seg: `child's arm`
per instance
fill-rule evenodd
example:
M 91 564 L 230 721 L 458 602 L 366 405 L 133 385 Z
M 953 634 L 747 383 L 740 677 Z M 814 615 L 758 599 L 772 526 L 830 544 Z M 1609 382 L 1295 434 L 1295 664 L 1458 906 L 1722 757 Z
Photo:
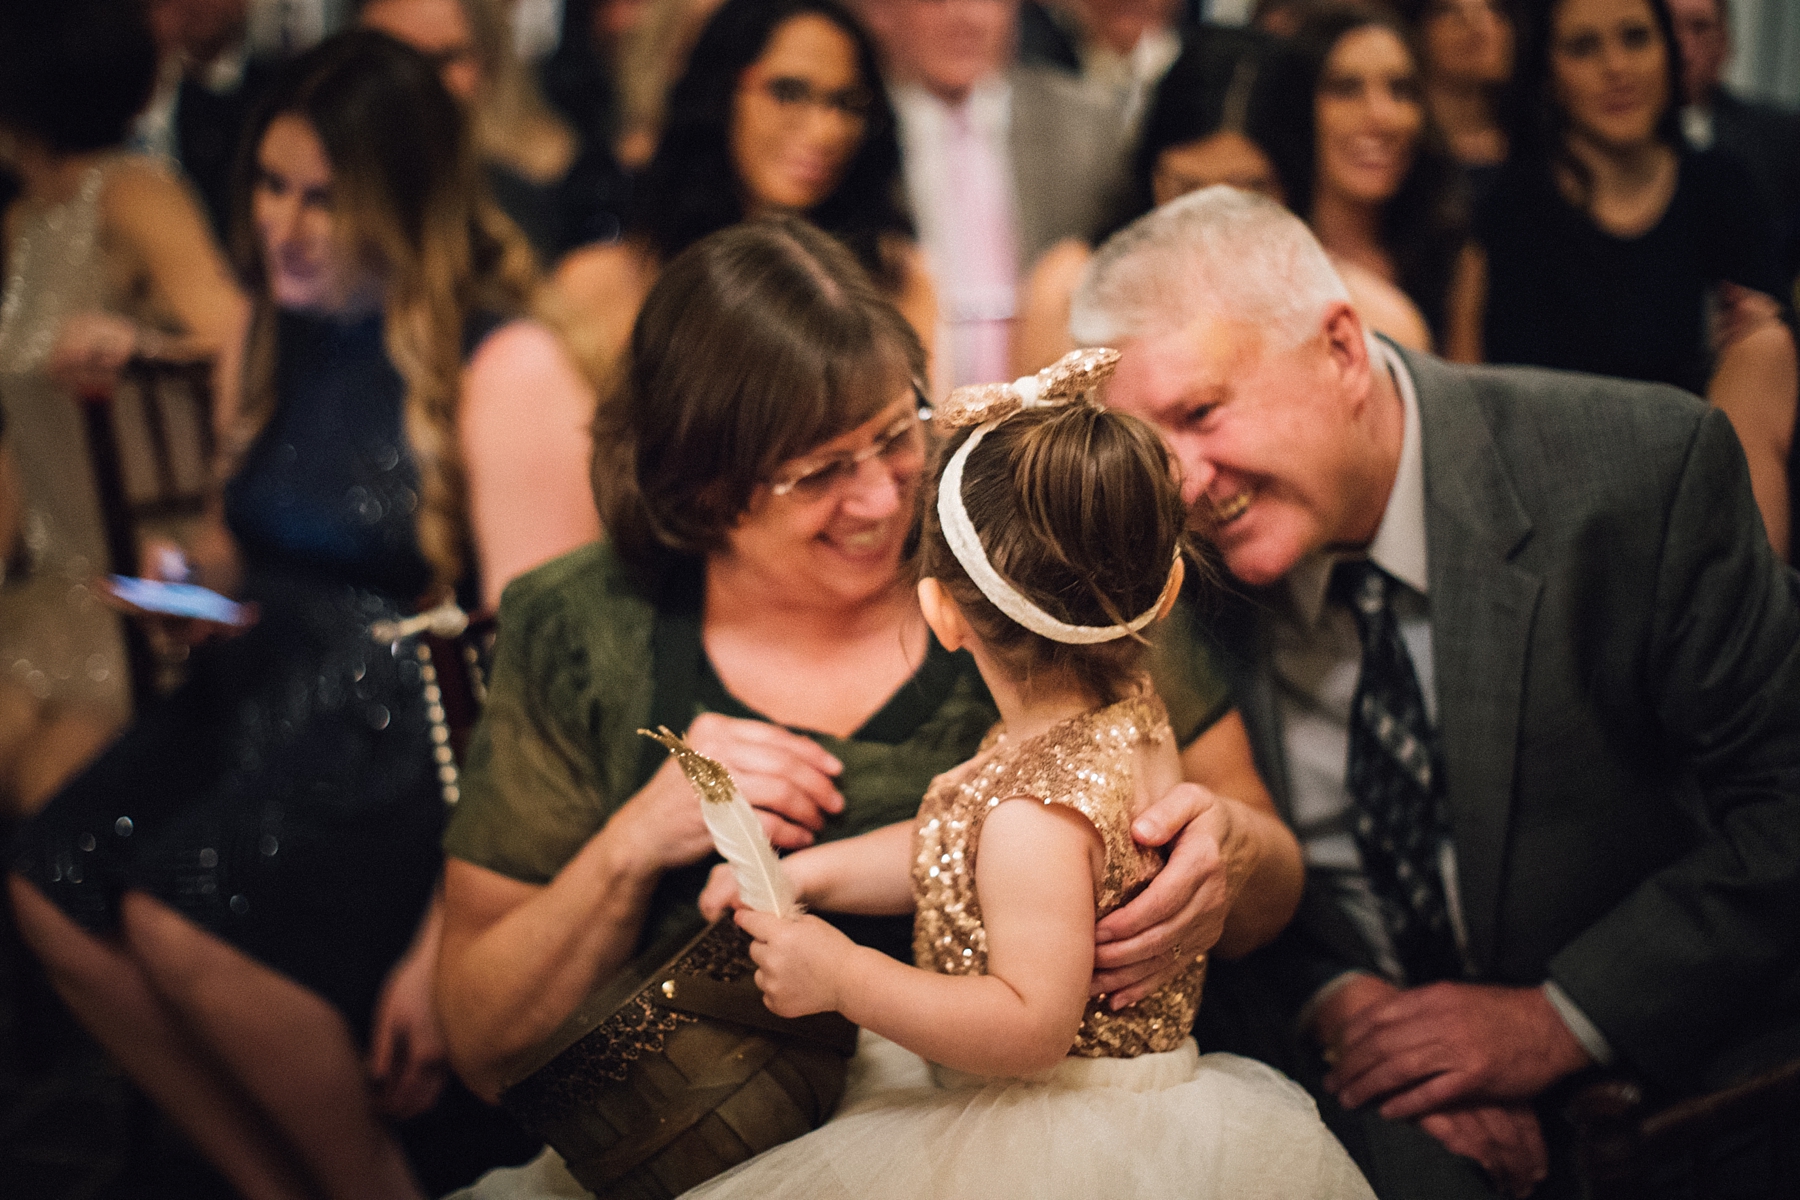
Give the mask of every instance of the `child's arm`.
M 914 911 L 910 873 L 914 823 L 909 819 L 855 837 L 809 847 L 783 857 L 782 862 L 795 888 L 797 899 L 814 910 L 863 915 L 906 915 Z M 709 922 L 737 901 L 736 880 L 727 863 L 716 866 L 697 903 Z
M 794 1016 L 831 1009 L 937 1063 L 980 1075 L 1017 1076 L 1048 1068 L 1066 1057 L 1081 1023 L 1092 965 L 1095 911 L 1093 893 L 1101 842 L 1092 826 L 1074 809 L 1028 801 L 1003 803 L 987 817 L 981 840 L 976 883 L 988 940 L 988 975 L 945 976 L 903 965 L 877 951 L 857 945 L 815 917 L 790 922 L 759 913 L 739 912 L 737 920 L 757 941 L 752 950 L 767 1005 L 779 1015 Z

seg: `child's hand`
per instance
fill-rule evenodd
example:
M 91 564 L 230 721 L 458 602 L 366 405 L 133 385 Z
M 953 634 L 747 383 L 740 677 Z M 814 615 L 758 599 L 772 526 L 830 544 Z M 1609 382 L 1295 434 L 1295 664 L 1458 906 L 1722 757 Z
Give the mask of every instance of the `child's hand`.
M 840 973 L 855 945 L 845 935 L 817 917 L 807 915 L 791 920 L 749 910 L 739 910 L 735 916 L 736 923 L 755 939 L 749 951 L 758 968 L 754 980 L 764 994 L 766 1007 L 781 1017 L 797 1017 L 841 1008 L 839 993 Z
M 716 920 L 728 909 L 737 907 L 739 900 L 739 893 L 735 874 L 728 863 L 719 863 L 712 869 L 707 883 L 697 901 L 701 914 L 709 923 Z

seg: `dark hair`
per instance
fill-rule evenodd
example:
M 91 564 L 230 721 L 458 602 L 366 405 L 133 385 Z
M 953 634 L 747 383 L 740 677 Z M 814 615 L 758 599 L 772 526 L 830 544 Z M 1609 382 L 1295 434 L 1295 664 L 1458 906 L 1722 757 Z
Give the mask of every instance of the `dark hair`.
M 1273 137 L 1271 118 L 1271 86 L 1286 79 L 1282 72 L 1269 70 L 1271 60 L 1281 52 L 1278 42 L 1255 29 L 1203 26 L 1192 32 L 1183 50 L 1157 86 L 1146 110 L 1132 162 L 1126 201 L 1119 211 L 1103 223 L 1093 240 L 1096 245 L 1155 207 L 1154 181 L 1158 160 L 1164 151 L 1229 131 L 1239 133 L 1265 152 Z
M 387 350 L 405 384 L 404 427 L 420 476 L 420 501 L 415 518 L 421 550 L 434 571 L 434 587 L 447 590 L 462 578 L 467 558 L 466 487 L 456 433 L 466 324 L 473 313 L 513 314 L 527 307 L 536 282 L 530 249 L 488 198 L 459 107 L 443 87 L 433 63 L 419 52 L 377 31 L 354 29 L 338 34 L 287 64 L 268 92 L 242 138 L 233 198 L 233 246 L 240 270 L 257 303 L 246 360 L 245 419 L 236 442 L 242 450 L 273 411 L 275 315 L 251 211 L 260 148 L 269 127 L 280 116 L 296 116 L 309 124 L 332 168 L 333 211 L 341 252 L 383 278 Z
M 745 218 L 738 173 L 729 145 L 732 120 L 742 74 L 762 56 L 777 29 L 793 17 L 816 14 L 840 28 L 854 43 L 859 73 L 872 101 L 863 136 L 834 192 L 804 216 L 849 246 L 870 273 L 890 288 L 897 284 L 898 266 L 883 255 L 883 237 L 912 235 L 912 224 L 899 205 L 900 157 L 893 112 L 881 82 L 873 41 L 852 14 L 835 0 L 727 0 L 702 30 L 683 73 L 670 90 L 665 125 L 656 150 L 634 190 L 629 231 L 645 238 L 665 262 L 699 239 Z
M 1435 14 L 1433 8 L 1443 0 L 1390 0 L 1388 5 L 1403 22 L 1416 29 L 1426 20 Z M 1517 21 L 1518 0 L 1489 0 L 1500 15 L 1508 21 Z
M 1448 295 L 1457 262 L 1472 236 L 1469 203 L 1463 170 L 1451 157 L 1421 97 L 1424 127 L 1410 167 L 1397 192 L 1381 209 L 1379 231 L 1382 244 L 1393 259 L 1397 283 L 1419 308 L 1437 340 L 1444 336 Z M 1337 5 L 1309 12 L 1291 43 L 1294 54 L 1284 59 L 1282 69 L 1295 75 L 1280 86 L 1269 149 L 1293 212 L 1310 222 L 1314 200 L 1317 149 L 1316 100 L 1329 54 L 1347 35 L 1370 26 L 1389 30 L 1402 41 L 1417 66 L 1423 62 L 1409 31 L 1384 9 L 1354 5 Z
M 1054 618 L 1076 625 L 1125 624 L 1159 602 L 1177 551 L 1187 549 L 1186 515 L 1168 448 L 1156 430 L 1129 414 L 1087 403 L 1022 411 L 992 428 L 970 454 L 964 468 L 963 503 L 991 564 L 1012 586 Z M 938 579 L 1004 670 L 1027 685 L 1040 672 L 1070 677 L 1105 703 L 1137 692 L 1147 640 L 1137 635 L 1085 646 L 1058 642 L 1025 629 L 994 606 L 971 580 L 945 540 L 937 518 L 936 491 L 943 464 L 969 437 L 967 430 L 945 444 L 925 508 L 920 551 L 920 574 Z
M 45 143 L 55 153 L 76 153 L 113 147 L 125 141 L 132 121 L 150 97 L 156 78 L 158 57 L 141 0 L 8 0 L 0 6 L 0 122 Z
M 843 245 L 797 217 L 742 222 L 696 242 L 663 269 L 638 314 L 616 390 L 603 402 L 595 420 L 593 482 L 603 525 L 620 557 L 646 575 L 656 575 L 674 555 L 702 556 L 723 546 L 725 534 L 775 467 L 860 425 L 894 402 L 901 389 L 924 373 L 924 352 L 912 328 Z
M 1568 115 L 1556 101 L 1551 61 L 1555 14 L 1563 0 L 1537 0 L 1520 13 L 1514 83 L 1504 117 L 1515 165 L 1549 182 L 1559 167 L 1569 171 L 1584 189 L 1591 184 L 1587 170 L 1567 149 Z M 1666 106 L 1654 129 L 1655 138 L 1677 151 L 1683 144 L 1679 123 L 1682 63 L 1671 14 L 1665 0 L 1644 0 L 1666 48 Z

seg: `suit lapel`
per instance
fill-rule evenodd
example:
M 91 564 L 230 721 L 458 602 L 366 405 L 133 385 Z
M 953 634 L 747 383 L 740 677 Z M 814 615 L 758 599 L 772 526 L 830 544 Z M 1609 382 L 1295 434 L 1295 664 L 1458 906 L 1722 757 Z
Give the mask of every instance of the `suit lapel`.
M 1476 397 L 1463 379 L 1440 362 L 1401 351 L 1415 381 L 1421 415 L 1433 661 L 1451 818 L 1457 851 L 1460 898 L 1474 962 L 1484 973 L 1493 963 L 1511 809 L 1525 665 L 1542 580 L 1512 561 L 1529 537 L 1531 523 L 1514 490 Z

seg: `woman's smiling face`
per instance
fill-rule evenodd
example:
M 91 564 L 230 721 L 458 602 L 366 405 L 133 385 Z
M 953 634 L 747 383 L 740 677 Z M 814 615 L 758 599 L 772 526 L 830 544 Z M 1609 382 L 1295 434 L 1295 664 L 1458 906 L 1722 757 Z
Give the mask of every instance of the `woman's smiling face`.
M 1365 25 L 1346 32 L 1329 50 L 1315 93 L 1316 190 L 1357 203 L 1380 204 L 1395 196 L 1412 165 L 1425 121 L 1416 61 L 1398 35 L 1382 25 Z
M 912 526 L 924 456 L 924 435 L 917 422 L 915 395 L 910 384 L 892 404 L 855 428 L 782 465 L 752 496 L 749 506 L 726 535 L 725 557 L 802 595 L 835 598 L 849 605 L 873 598 L 898 582 L 904 544 Z
M 872 97 L 860 71 L 855 43 L 843 29 L 820 15 L 808 13 L 794 16 L 777 27 L 761 57 L 743 72 L 733 107 L 729 144 L 748 212 L 755 214 L 773 211 L 805 212 L 819 204 L 834 192 L 862 141 Z

